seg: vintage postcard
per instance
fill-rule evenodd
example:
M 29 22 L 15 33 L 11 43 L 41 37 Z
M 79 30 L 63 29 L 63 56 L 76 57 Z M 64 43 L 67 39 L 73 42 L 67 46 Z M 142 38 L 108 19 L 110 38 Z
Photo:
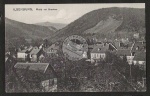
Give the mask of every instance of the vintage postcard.
M 144 92 L 147 90 L 146 81 L 146 41 L 145 36 L 146 32 L 145 19 L 145 3 L 95 3 L 87 4 L 5 4 L 5 93 L 21 93 L 44 92 Z

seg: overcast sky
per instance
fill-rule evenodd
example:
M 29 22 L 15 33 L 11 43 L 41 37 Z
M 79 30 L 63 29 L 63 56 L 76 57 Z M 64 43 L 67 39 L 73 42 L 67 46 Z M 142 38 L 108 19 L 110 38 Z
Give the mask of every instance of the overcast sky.
M 5 17 L 18 21 L 30 24 L 32 24 L 40 22 L 49 22 L 60 23 L 64 23 L 68 24 L 68 23 L 72 22 L 86 13 L 90 12 L 90 11 L 102 8 L 111 7 L 122 7 L 139 8 L 145 8 L 145 4 L 143 3 L 113 3 L 105 4 L 107 3 L 102 3 L 100 4 L 6 4 L 5 7 Z M 12 10 L 15 8 L 31 8 L 34 10 L 32 11 L 16 11 Z M 37 11 L 36 8 L 47 9 L 58 9 L 56 10 L 51 10 L 43 11 L 45 10 L 39 11 Z

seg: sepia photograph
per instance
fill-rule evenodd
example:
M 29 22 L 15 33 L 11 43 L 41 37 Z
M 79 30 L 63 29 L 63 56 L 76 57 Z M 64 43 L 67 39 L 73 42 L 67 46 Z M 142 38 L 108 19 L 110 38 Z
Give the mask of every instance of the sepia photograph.
M 5 4 L 5 67 L 5 93 L 23 93 L 66 92 L 147 92 L 146 77 L 146 39 L 145 10 L 145 3 L 84 3 L 82 4 Z

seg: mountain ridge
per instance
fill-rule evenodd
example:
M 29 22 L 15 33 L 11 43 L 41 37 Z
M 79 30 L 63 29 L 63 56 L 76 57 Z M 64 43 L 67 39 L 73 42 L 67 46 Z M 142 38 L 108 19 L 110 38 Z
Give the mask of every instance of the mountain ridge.
M 36 25 L 32 24 L 28 24 L 13 20 L 9 19 L 10 18 L 5 18 L 5 35 L 7 39 L 18 37 L 32 38 L 33 39 L 40 38 L 44 38 L 50 35 L 54 34 L 54 30 L 50 30 L 48 27 L 44 26 Z
M 52 42 L 59 41 L 60 39 L 60 41 L 64 40 L 67 36 L 74 35 L 80 35 L 86 38 L 87 36 L 84 34 L 83 33 L 88 30 L 96 26 L 99 22 L 103 20 L 103 21 L 107 21 L 110 16 L 114 18 L 113 19 L 117 20 L 121 20 L 122 17 L 123 19 L 121 25 L 118 25 L 117 28 L 111 28 L 116 30 L 111 34 L 108 32 L 101 32 L 101 29 L 98 33 L 98 34 L 91 35 L 87 34 L 90 37 L 94 37 L 94 36 L 107 38 L 110 37 L 110 39 L 113 38 L 113 39 L 118 37 L 122 38 L 126 33 L 129 33 L 129 36 L 136 32 L 139 32 L 141 30 L 143 31 L 145 28 L 145 12 L 144 8 L 126 8 L 112 7 L 110 8 L 105 8 L 94 10 L 90 12 L 85 14 L 71 23 L 67 25 L 67 26 L 62 29 L 58 31 L 49 38 Z M 105 34 L 103 35 L 105 36 L 101 36 L 101 33 Z M 145 33 L 145 31 L 140 33 Z M 118 34 L 121 36 L 116 36 Z M 111 27 L 113 24 L 112 22 Z M 107 24 L 109 23 L 108 21 Z M 90 30 L 93 31 L 95 30 Z M 111 35 L 113 36 L 109 36 L 110 35 Z M 105 24 L 104 26 L 106 26 Z
M 56 28 L 58 30 L 63 28 L 68 24 L 58 23 L 46 22 L 38 22 L 40 23 L 35 23 L 35 25 L 48 26 L 52 26 Z

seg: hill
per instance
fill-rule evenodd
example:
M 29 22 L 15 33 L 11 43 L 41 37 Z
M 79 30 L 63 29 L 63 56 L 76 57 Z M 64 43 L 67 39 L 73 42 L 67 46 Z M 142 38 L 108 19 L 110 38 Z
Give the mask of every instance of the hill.
M 5 19 L 5 35 L 7 39 L 22 37 L 32 39 L 41 38 L 45 38 L 53 34 L 55 31 L 50 29 L 50 28 L 43 26 L 36 25 L 32 24 L 27 24 L 13 20 L 6 18 Z
M 109 38 L 107 39 L 112 39 L 126 37 L 131 38 L 134 33 L 139 33 L 143 35 L 145 34 L 145 9 L 133 8 L 123 8 L 114 7 L 110 8 L 104 8 L 96 10 L 94 10 L 84 15 L 68 25 L 62 29 L 56 32 L 48 39 L 51 40 L 53 42 L 60 40 L 62 41 L 64 39 L 68 36 L 73 35 L 73 34 L 80 35 L 86 38 L 88 38 L 97 37 L 98 39 Z
M 66 24 L 58 23 L 44 22 L 40 22 L 42 23 L 37 23 L 34 25 L 39 25 L 44 26 L 53 27 L 57 29 L 58 30 L 63 28 L 67 25 Z

